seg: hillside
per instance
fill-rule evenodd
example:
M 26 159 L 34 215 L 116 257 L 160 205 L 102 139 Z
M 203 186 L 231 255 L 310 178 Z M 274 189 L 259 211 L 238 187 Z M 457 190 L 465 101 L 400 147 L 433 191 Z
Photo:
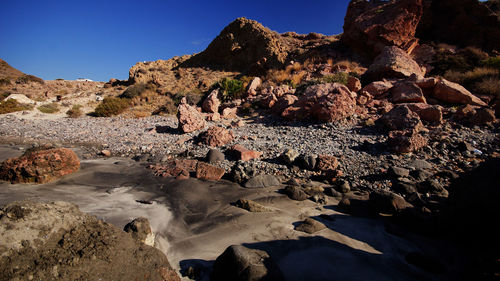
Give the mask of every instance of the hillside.
M 11 66 L 6 62 L 4 60 L 0 59 L 0 79 L 3 78 L 15 79 L 17 78 L 25 75 L 24 73 L 16 69 Z

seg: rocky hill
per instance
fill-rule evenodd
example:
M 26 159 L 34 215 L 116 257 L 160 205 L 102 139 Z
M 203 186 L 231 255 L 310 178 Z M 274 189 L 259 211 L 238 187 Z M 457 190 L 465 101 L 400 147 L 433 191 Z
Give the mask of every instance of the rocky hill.
M 0 78 L 8 78 L 15 79 L 17 78 L 25 75 L 24 73 L 16 69 L 11 66 L 6 62 L 4 60 L 0 59 Z

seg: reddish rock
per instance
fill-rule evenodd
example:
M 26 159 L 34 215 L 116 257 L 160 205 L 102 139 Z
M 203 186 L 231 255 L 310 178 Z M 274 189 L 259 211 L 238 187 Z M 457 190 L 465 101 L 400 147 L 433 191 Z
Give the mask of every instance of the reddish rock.
M 361 93 L 365 92 L 369 94 L 374 97 L 376 97 L 388 92 L 393 86 L 394 85 L 390 82 L 386 81 L 375 81 L 362 88 Z
M 356 101 L 352 94 L 346 86 L 338 83 L 331 83 L 325 84 L 314 85 L 307 88 L 304 93 L 294 105 L 294 107 L 299 107 L 302 111 L 299 115 L 295 115 L 296 117 L 309 116 L 319 121 L 328 122 L 332 122 L 340 120 L 355 113 Z
M 55 149 L 37 150 L 32 150 L 28 151 L 22 156 L 18 158 L 12 158 L 4 161 L 0 166 L 0 180 L 9 181 L 12 183 L 46 183 L 56 180 L 61 177 L 78 171 L 80 167 L 80 162 L 77 155 L 72 150 L 65 148 L 53 148 Z
M 422 0 L 402 0 L 398 1 L 350 1 L 344 23 L 344 32 L 342 36 L 342 41 L 346 44 L 360 53 L 368 56 L 373 57 L 380 53 L 385 46 L 396 46 L 404 50 L 409 53 L 418 43 L 418 39 L 415 38 L 416 29 L 423 13 L 423 7 Z
M 213 113 L 210 113 L 206 115 L 206 120 L 209 121 L 217 121 L 221 120 L 221 115 L 217 112 Z
M 347 85 L 348 89 L 352 92 L 356 92 L 360 91 L 362 87 L 361 82 L 358 78 L 351 76 L 349 76 L 348 79 Z
M 153 165 L 149 167 L 149 168 L 153 170 L 155 175 L 157 176 L 173 178 L 180 179 L 186 179 L 190 176 L 188 171 L 179 167 L 176 167 L 172 165 Z
M 211 113 L 217 113 L 220 105 L 221 103 L 219 99 L 218 98 L 218 94 L 219 92 L 217 88 L 216 90 L 212 91 L 204 101 L 202 105 L 202 109 L 206 112 Z
M 197 160 L 186 159 L 182 159 L 182 160 L 177 159 L 170 163 L 170 165 L 174 165 L 174 166 L 185 170 L 189 172 L 189 173 L 194 172 L 196 171 L 196 167 L 198 162 Z
M 258 77 L 255 77 L 250 83 L 248 86 L 247 90 L 247 94 L 250 95 L 256 95 L 257 93 L 257 88 L 262 84 L 262 80 Z
M 454 115 L 454 118 L 458 120 L 461 120 L 465 118 L 470 118 L 474 115 L 476 114 L 476 109 L 480 108 L 479 107 L 470 105 L 466 105 L 459 108 Z
M 405 81 L 401 82 L 395 84 L 391 90 L 392 102 L 397 103 L 426 103 L 426 100 L 422 91 L 422 89 L 412 82 Z
M 393 131 L 389 132 L 389 136 L 387 141 L 389 148 L 393 151 L 397 153 L 407 153 L 419 150 L 421 148 L 427 145 L 427 139 L 418 133 L 412 130 L 408 130 L 406 131 Z
M 259 104 L 262 108 L 267 109 L 269 109 L 273 107 L 277 100 L 277 97 L 273 94 L 268 94 L 260 100 Z
M 304 109 L 300 107 L 295 106 L 291 106 L 287 108 L 286 108 L 281 114 L 282 117 L 288 120 L 301 120 L 307 117 L 308 117 L 308 112 Z
M 491 123 L 495 121 L 496 120 L 495 115 L 495 111 L 491 109 L 487 108 L 481 108 L 474 114 L 470 120 L 471 123 L 475 125 L 483 125 Z
M 327 155 L 318 155 L 316 169 L 320 171 L 333 171 L 337 169 L 339 164 L 339 163 L 336 157 Z
M 424 127 L 418 115 L 412 111 L 405 105 L 400 105 L 395 107 L 390 111 L 382 116 L 380 120 L 388 129 L 393 130 L 409 130 L 418 132 Z
M 233 145 L 230 150 L 239 159 L 237 160 L 248 161 L 254 159 L 260 158 L 262 156 L 263 152 L 253 151 L 255 150 L 249 150 L 244 147 L 240 145 Z
M 180 105 L 178 107 L 178 111 L 177 115 L 178 123 L 179 130 L 180 130 L 184 133 L 188 133 L 196 131 L 205 128 L 206 122 L 203 116 L 196 108 L 191 106 L 187 103 L 185 98 L 183 98 Z
M 225 170 L 221 168 L 214 166 L 208 164 L 204 162 L 198 162 L 196 170 L 196 178 L 206 180 L 210 180 L 217 181 L 221 179 L 225 172 Z
M 282 115 L 280 114 L 287 108 L 295 103 L 298 99 L 298 97 L 294 95 L 289 94 L 285 94 L 276 101 L 272 108 L 272 111 L 276 114 Z
M 433 96 L 437 99 L 444 102 L 448 103 L 459 104 L 468 104 L 480 106 L 486 106 L 486 103 L 485 103 L 477 97 L 475 96 L 466 89 L 460 85 L 456 83 L 451 82 L 441 78 L 435 86 Z
M 438 78 L 432 77 L 428 77 L 430 78 L 424 78 L 416 79 L 415 84 L 422 89 L 434 89 L 434 88 L 438 82 L 439 81 Z
M 394 46 L 392 47 L 385 47 L 383 51 L 375 59 L 366 72 L 363 77 L 368 81 L 377 81 L 386 78 L 407 78 L 415 74 L 419 78 L 424 76 L 425 72 L 421 68 L 407 53 L 400 49 Z
M 223 109 L 221 117 L 225 119 L 229 119 L 236 118 L 237 116 L 237 107 L 228 107 Z
M 206 131 L 200 134 L 200 142 L 206 145 L 214 147 L 222 146 L 227 144 L 233 141 L 234 140 L 234 136 L 233 132 L 226 129 L 222 127 L 214 126 L 213 126 Z
M 406 202 L 403 197 L 394 193 L 390 191 L 382 190 L 376 190 L 371 192 L 369 196 L 370 202 L 375 208 L 378 212 L 389 213 L 396 213 L 405 210 L 405 209 L 413 207 L 410 203 Z
M 108 150 L 102 150 L 100 153 L 102 156 L 109 157 L 111 156 L 111 152 Z
M 432 123 L 441 124 L 443 121 L 442 107 L 438 105 L 431 105 L 423 103 L 412 103 L 408 104 L 403 104 L 406 106 L 412 111 L 416 113 L 420 118 L 422 120 Z

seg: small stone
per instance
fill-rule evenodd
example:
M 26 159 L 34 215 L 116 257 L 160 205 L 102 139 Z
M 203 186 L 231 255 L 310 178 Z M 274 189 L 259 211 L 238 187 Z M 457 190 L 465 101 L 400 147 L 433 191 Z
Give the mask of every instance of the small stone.
M 337 169 L 338 165 L 338 161 L 336 157 L 327 155 L 319 155 L 317 160 L 317 164 L 316 169 L 320 170 L 321 171 L 332 171 Z
M 428 162 L 424 160 L 423 160 L 415 159 L 417 160 L 413 160 L 410 164 L 410 166 L 416 169 L 432 169 L 433 165 Z
M 317 156 L 315 155 L 300 155 L 297 160 L 298 163 L 300 167 L 311 171 L 315 170 L 317 161 Z
M 293 164 L 299 155 L 299 153 L 293 149 L 287 149 L 281 156 L 282 160 L 288 165 L 289 165 Z
M 263 153 L 261 152 L 246 149 L 246 148 L 240 145 L 233 145 L 230 150 L 238 159 L 239 160 L 244 161 L 248 161 L 254 159 L 260 158 L 261 157 Z
M 196 178 L 206 180 L 210 180 L 217 181 L 221 179 L 225 172 L 225 170 L 221 168 L 213 166 L 203 162 L 198 162 L 196 170 Z
M 205 158 L 207 162 L 211 164 L 224 161 L 225 159 L 225 157 L 223 153 L 218 150 L 214 149 L 210 149 Z
M 108 157 L 112 156 L 111 155 L 111 152 L 108 150 L 101 150 L 100 154 L 103 156 Z
M 338 183 L 337 188 L 338 191 L 345 194 L 345 193 L 349 193 L 351 190 L 351 188 L 349 182 L 344 180 L 340 180 Z
M 390 176 L 397 177 L 408 177 L 410 172 L 409 170 L 404 168 L 393 166 L 389 168 L 388 173 Z
M 308 197 L 308 196 L 300 187 L 296 186 L 287 186 L 284 190 L 284 192 L 290 199 L 298 201 L 303 201 L 307 199 Z

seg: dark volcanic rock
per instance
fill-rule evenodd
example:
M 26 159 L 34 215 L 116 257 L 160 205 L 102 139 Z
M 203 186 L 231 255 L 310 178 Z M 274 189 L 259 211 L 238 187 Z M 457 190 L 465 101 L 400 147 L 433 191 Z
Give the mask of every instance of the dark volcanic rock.
M 300 187 L 296 186 L 287 186 L 284 190 L 284 192 L 290 199 L 298 201 L 303 201 L 307 199 L 308 197 L 308 196 Z
M 283 281 L 284 279 L 283 275 L 279 268 L 268 254 L 264 251 L 251 249 L 238 245 L 234 245 L 227 248 L 216 260 L 213 267 L 213 271 L 210 280 L 217 281 Z
M 413 206 L 407 202 L 406 202 L 404 198 L 392 192 L 383 190 L 377 190 L 370 193 L 370 202 L 379 212 L 390 213 L 396 213 L 411 207 Z

